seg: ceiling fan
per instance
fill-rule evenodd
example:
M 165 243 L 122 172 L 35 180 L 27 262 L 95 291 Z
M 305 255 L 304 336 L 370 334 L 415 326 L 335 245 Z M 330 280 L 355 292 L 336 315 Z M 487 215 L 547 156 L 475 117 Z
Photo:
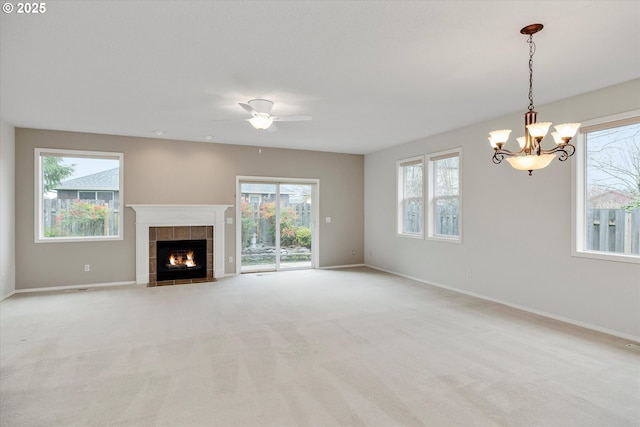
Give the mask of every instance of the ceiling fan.
M 245 103 L 238 103 L 241 107 L 251 114 L 251 118 L 246 120 L 250 122 L 253 127 L 261 130 L 265 129 L 272 132 L 278 130 L 272 122 L 279 121 L 303 121 L 312 120 L 312 116 L 287 116 L 277 117 L 270 114 L 274 104 L 272 101 L 264 99 L 253 99 Z

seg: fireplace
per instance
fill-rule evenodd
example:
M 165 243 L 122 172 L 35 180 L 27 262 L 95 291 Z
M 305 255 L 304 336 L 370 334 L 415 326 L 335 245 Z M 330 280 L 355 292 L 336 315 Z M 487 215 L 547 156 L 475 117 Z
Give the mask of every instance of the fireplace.
M 233 205 L 165 205 L 143 204 L 128 204 L 127 207 L 132 208 L 136 214 L 136 283 L 151 286 L 157 286 L 167 284 L 192 283 L 196 281 L 210 281 L 225 274 L 225 245 L 224 241 L 225 221 L 225 211 Z M 207 277 L 203 279 L 181 279 L 157 283 L 156 241 L 161 240 L 194 240 L 197 239 L 207 239 Z
M 215 231 L 213 226 L 176 226 L 172 227 L 149 227 L 149 281 L 148 286 L 160 286 L 215 281 L 214 272 L 214 239 Z
M 157 277 L 157 282 L 171 280 L 207 278 L 207 254 L 206 239 L 198 239 L 200 240 L 156 241 Z

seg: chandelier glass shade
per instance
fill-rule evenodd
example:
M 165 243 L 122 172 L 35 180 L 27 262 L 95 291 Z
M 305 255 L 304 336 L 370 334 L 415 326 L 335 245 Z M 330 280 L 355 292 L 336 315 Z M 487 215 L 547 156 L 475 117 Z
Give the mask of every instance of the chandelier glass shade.
M 518 137 L 517 141 L 520 147 L 520 151 L 511 151 L 503 147 L 508 141 L 511 130 L 507 129 L 496 130 L 489 133 L 489 142 L 494 150 L 492 162 L 499 165 L 505 158 L 514 169 L 528 171 L 530 176 L 533 170 L 545 168 L 557 156 L 560 161 L 565 161 L 575 153 L 575 146 L 570 143 L 580 126 L 580 123 L 565 123 L 554 126 L 556 131 L 551 133 L 555 143 L 555 147 L 548 149 L 542 149 L 541 142 L 548 132 L 552 122 L 537 122 L 537 113 L 534 109 L 533 100 L 533 56 L 535 52 L 535 45 L 532 39 L 533 35 L 543 29 L 543 24 L 532 24 L 520 30 L 521 34 L 528 35 L 529 53 L 529 102 L 528 111 L 524 114 L 525 122 L 524 136 Z

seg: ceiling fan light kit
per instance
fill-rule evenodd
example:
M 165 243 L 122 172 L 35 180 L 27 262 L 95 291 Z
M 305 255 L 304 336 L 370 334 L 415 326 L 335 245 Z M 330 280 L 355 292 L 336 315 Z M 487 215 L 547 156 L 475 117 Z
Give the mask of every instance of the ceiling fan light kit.
M 256 129 L 263 130 L 268 128 L 272 125 L 273 121 L 273 119 L 267 115 L 263 115 L 259 114 L 255 116 L 248 120 L 252 126 Z
M 505 158 L 514 169 L 528 171 L 531 176 L 533 170 L 546 168 L 557 155 L 560 161 L 565 161 L 575 153 L 575 146 L 570 143 L 581 124 L 577 123 L 563 123 L 555 126 L 556 132 L 551 132 L 556 145 L 553 149 L 546 150 L 541 148 L 541 142 L 548 132 L 551 122 L 537 122 L 537 113 L 534 109 L 533 100 L 533 56 L 535 52 L 535 44 L 532 39 L 533 35 L 543 29 L 543 24 L 531 24 L 521 29 L 520 33 L 529 36 L 527 42 L 529 46 L 529 103 L 528 110 L 525 114 L 525 135 L 516 139 L 521 149 L 515 152 L 502 148 L 508 140 L 511 130 L 507 129 L 496 130 L 489 133 L 489 142 L 494 150 L 492 160 L 495 165 L 501 163 Z

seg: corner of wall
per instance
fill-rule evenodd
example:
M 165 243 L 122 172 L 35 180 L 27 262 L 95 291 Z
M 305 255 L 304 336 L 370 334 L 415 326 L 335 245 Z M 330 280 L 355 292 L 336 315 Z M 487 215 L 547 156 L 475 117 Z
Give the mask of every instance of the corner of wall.
M 0 300 L 4 300 L 15 293 L 15 180 L 15 128 L 4 120 L 0 118 Z

